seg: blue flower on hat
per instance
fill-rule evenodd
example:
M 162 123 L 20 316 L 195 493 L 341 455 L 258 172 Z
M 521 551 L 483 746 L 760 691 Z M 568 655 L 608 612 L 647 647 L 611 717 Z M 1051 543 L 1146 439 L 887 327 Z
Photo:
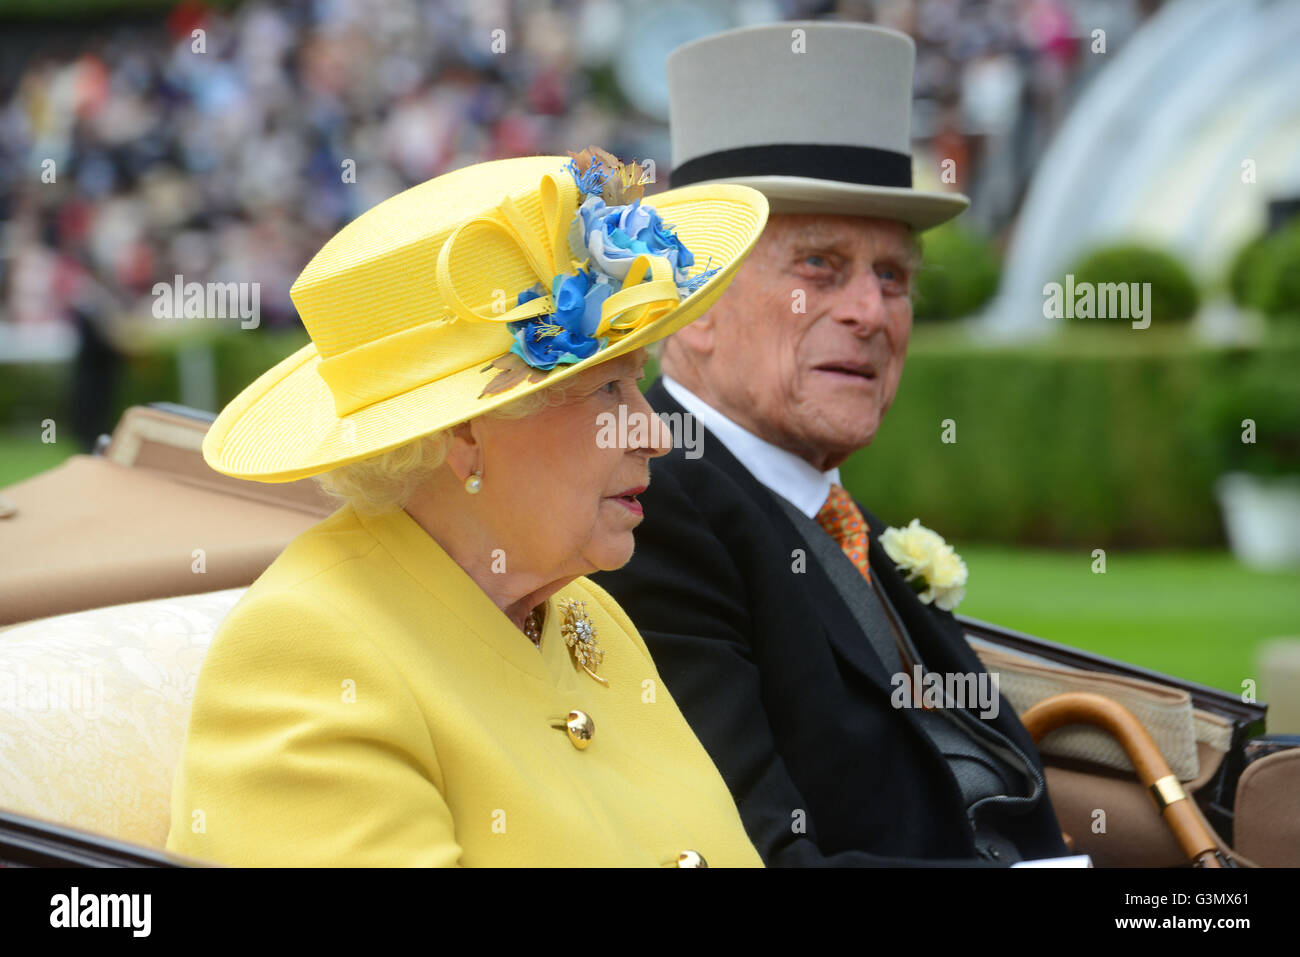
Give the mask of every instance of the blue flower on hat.
M 593 159 L 585 169 L 580 168 L 575 160 L 571 159 L 566 167 L 573 176 L 580 191 L 586 194 L 593 194 L 600 195 L 606 182 L 613 172 L 612 168 L 606 166 L 598 159 Z
M 619 164 L 616 158 L 592 147 L 567 166 L 584 198 L 571 225 L 568 243 L 585 268 L 553 277 L 551 291 L 554 313 L 507 324 L 515 339 L 511 352 L 536 369 L 548 371 L 558 364 L 573 363 L 589 357 L 608 345 L 607 337 L 596 337 L 604 302 L 622 287 L 634 260 L 641 255 L 660 256 L 670 264 L 679 297 L 690 295 L 719 271 L 711 268 L 691 278 L 686 272 L 695 262 L 694 256 L 654 208 L 641 205 L 639 179 L 628 164 Z M 518 294 L 516 306 L 545 295 L 545 287 L 540 283 Z M 610 206 L 605 201 L 606 196 L 612 201 L 631 198 L 631 202 Z
M 597 269 L 621 281 L 625 278 L 633 260 L 639 255 L 647 254 L 666 257 L 674 269 L 674 277 L 680 286 L 686 282 L 685 270 L 694 264 L 694 257 L 668 226 L 662 222 L 657 210 L 642 206 L 639 199 L 630 204 L 609 208 L 599 196 L 589 196 L 578 210 L 582 223 L 583 244 Z
M 554 313 L 506 324 L 516 339 L 510 351 L 519 356 L 532 367 L 548 371 L 558 364 L 574 363 L 591 356 L 605 346 L 607 340 L 595 336 L 601 317 L 601 306 L 615 289 L 594 272 L 580 269 L 576 273 L 556 276 L 552 285 L 552 295 L 556 308 Z M 544 291 L 540 283 L 518 294 L 517 305 L 539 298 Z

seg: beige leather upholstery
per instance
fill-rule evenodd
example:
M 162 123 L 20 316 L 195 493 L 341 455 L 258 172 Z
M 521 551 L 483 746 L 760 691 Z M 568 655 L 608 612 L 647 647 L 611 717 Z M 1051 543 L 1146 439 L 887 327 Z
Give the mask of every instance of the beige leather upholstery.
M 162 849 L 169 825 L 172 775 L 181 754 L 195 679 L 213 633 L 246 588 L 114 606 L 24 623 L 0 632 L 0 807 Z
M 1300 867 L 1300 749 L 1290 749 L 1262 757 L 1249 764 L 1239 779 L 1235 803 L 1234 835 L 1238 850 L 1263 866 Z
M 74 455 L 56 468 L 2 490 L 13 511 L 0 519 L 5 554 L 22 559 L 0 562 L 0 625 L 101 606 L 250 585 L 295 536 L 328 515 L 336 507 L 309 481 L 272 485 L 235 480 L 210 470 L 198 452 L 208 425 L 182 415 L 136 406 L 124 415 L 104 456 Z

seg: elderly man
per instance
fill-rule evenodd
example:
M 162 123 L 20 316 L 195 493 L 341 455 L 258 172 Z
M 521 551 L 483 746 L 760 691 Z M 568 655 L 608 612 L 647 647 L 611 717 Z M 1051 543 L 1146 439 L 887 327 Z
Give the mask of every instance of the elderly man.
M 906 35 L 860 24 L 786 23 L 724 32 L 680 47 L 668 58 L 674 162 L 672 185 L 737 181 L 764 191 L 774 212 L 757 247 L 711 312 L 665 342 L 660 379 L 647 393 L 659 412 L 691 413 L 704 426 L 703 455 L 680 449 L 655 463 L 634 559 L 623 570 L 599 578 L 626 608 L 648 643 L 665 683 L 731 787 L 751 838 L 769 865 L 996 865 L 1067 854 L 1033 742 L 994 685 L 989 708 L 949 698 L 938 708 L 911 685 L 921 675 L 985 685 L 988 680 L 952 614 L 919 599 L 880 544 L 884 523 L 859 507 L 840 485 L 837 466 L 872 440 L 898 389 L 912 322 L 910 291 L 918 264 L 916 232 L 959 214 L 966 197 L 911 189 L 909 118 L 914 46 Z

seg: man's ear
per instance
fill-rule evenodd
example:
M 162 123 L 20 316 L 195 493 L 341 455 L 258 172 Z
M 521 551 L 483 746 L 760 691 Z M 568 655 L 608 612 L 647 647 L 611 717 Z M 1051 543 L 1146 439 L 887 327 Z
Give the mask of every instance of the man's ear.
M 670 340 L 677 340 L 672 345 L 676 347 L 683 347 L 698 354 L 710 354 L 714 350 L 716 330 L 714 310 L 709 310 L 688 325 L 674 333 Z M 665 351 L 669 350 L 671 342 L 665 342 Z
M 451 427 L 450 433 L 450 443 L 445 462 L 459 481 L 463 482 L 477 469 L 482 468 L 482 451 L 480 430 L 475 420 Z

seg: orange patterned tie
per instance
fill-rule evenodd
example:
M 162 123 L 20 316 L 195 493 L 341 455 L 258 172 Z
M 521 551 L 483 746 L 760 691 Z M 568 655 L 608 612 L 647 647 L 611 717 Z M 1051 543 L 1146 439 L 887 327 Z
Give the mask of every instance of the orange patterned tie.
M 832 484 L 830 494 L 816 516 L 818 524 L 838 542 L 842 550 L 867 581 L 871 581 L 868 554 L 869 528 L 858 508 L 847 491 L 839 484 Z

